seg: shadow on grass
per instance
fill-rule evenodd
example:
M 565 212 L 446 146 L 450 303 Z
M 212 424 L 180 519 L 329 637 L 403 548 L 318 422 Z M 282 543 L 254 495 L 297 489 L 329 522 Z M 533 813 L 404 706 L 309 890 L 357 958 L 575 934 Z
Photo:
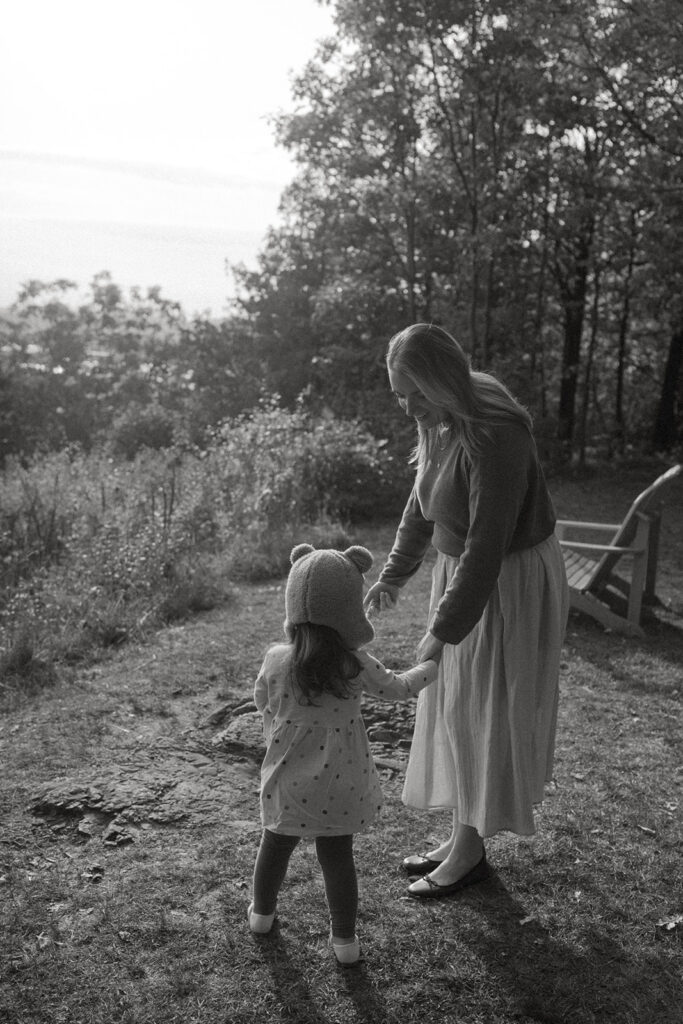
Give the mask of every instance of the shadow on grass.
M 416 909 L 410 935 L 399 929 L 398 941 L 382 948 L 369 937 L 368 960 L 348 969 L 336 966 L 332 952 L 317 939 L 313 946 L 276 925 L 268 936 L 254 937 L 256 955 L 268 979 L 258 991 L 268 999 L 262 1019 L 300 1024 L 327 1024 L 347 1018 L 362 1024 L 417 1024 L 467 1024 L 486 1021 L 502 1024 L 617 1024 L 680 1024 L 680 1007 L 683 1003 L 683 981 L 675 969 L 680 935 L 659 933 L 627 918 L 617 901 L 579 916 L 550 912 L 556 923 L 548 926 L 530 913 L 523 896 L 513 895 L 498 872 L 489 881 L 443 901 L 408 902 Z M 567 903 L 571 905 L 572 887 L 567 882 Z M 412 943 L 419 943 L 414 959 L 411 953 Z M 402 968 L 415 962 L 417 970 Z
M 372 979 L 371 972 L 362 958 L 358 965 L 348 969 L 340 969 L 342 979 L 350 999 L 355 1007 L 358 1021 L 365 1021 L 369 1024 L 384 1024 L 389 1021 L 386 1004 L 377 986 Z
M 319 1012 L 311 993 L 311 985 L 303 975 L 298 965 L 290 955 L 287 941 L 282 937 L 277 919 L 270 933 L 261 937 L 254 937 L 255 945 L 262 960 L 272 976 L 272 991 L 278 1002 L 278 1019 L 284 1022 L 290 1021 L 296 1024 L 327 1024 L 327 1018 Z
M 672 668 L 678 673 L 683 662 L 683 618 L 677 617 L 673 623 L 660 618 L 644 621 L 645 636 L 641 638 L 631 637 L 622 637 L 606 631 L 589 617 L 572 611 L 570 615 L 566 644 L 599 669 L 612 673 L 616 660 L 623 661 L 640 655 Z M 674 685 L 668 682 L 659 687 L 653 687 L 664 693 L 670 692 Z M 633 688 L 642 689 L 635 681 Z
M 473 948 L 486 965 L 490 980 L 496 980 L 503 987 L 508 1005 L 514 1007 L 514 1018 L 541 1024 L 591 1024 L 610 1021 L 629 1022 L 656 1021 L 660 1024 L 679 1024 L 683 993 L 683 981 L 658 953 L 652 945 L 643 945 L 637 957 L 625 950 L 608 930 L 616 930 L 619 921 L 605 922 L 605 928 L 593 924 L 581 937 L 582 954 L 555 937 L 528 913 L 506 888 L 499 876 L 495 875 L 479 889 L 476 909 L 487 922 L 488 928 L 470 936 Z
M 300 962 L 290 954 L 287 940 L 282 934 L 276 921 L 269 935 L 254 939 L 260 955 L 272 978 L 272 991 L 278 1001 L 278 1020 L 290 1021 L 294 1024 L 329 1024 L 330 1017 L 316 1005 L 314 993 L 320 997 L 319 981 L 316 968 L 312 965 L 310 980 L 304 976 Z M 335 965 L 334 955 L 330 949 L 329 956 L 332 969 L 336 968 L 340 982 L 346 988 L 350 1000 L 355 1006 L 358 1020 L 381 1024 L 387 1020 L 385 1004 L 362 958 L 358 964 L 347 967 Z

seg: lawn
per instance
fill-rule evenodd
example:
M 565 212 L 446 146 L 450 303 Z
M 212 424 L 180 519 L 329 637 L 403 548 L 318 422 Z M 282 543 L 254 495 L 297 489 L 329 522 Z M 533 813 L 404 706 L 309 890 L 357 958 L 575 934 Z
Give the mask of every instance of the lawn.
M 0 782 L 0 1020 L 9 1024 L 185 1024 L 362 1023 L 374 1024 L 594 1024 L 679 1024 L 683 1002 L 683 889 L 681 885 L 681 698 L 683 678 L 683 484 L 668 497 L 658 588 L 664 603 L 646 623 L 645 639 L 625 639 L 582 617 L 571 616 L 563 654 L 555 778 L 538 818 L 538 833 L 532 840 L 500 835 L 487 843 L 493 878 L 451 899 L 424 905 L 407 897 L 400 859 L 423 849 L 447 830 L 447 814 L 410 811 L 399 800 L 412 720 L 412 706 L 368 701 L 366 716 L 387 799 L 380 821 L 356 842 L 361 895 L 359 926 L 364 958 L 356 968 L 340 969 L 327 947 L 328 924 L 321 877 L 312 846 L 301 845 L 294 855 L 273 935 L 256 939 L 245 926 L 251 873 L 258 837 L 258 767 L 262 751 L 258 724 L 247 708 L 263 649 L 282 632 L 282 582 L 235 586 L 229 603 L 158 634 L 39 692 L 11 702 L 0 719 L 3 770 Z M 657 475 L 657 466 L 551 482 L 560 516 L 618 521 L 637 492 Z M 393 616 L 378 620 L 376 652 L 392 667 L 406 666 L 422 629 L 430 577 L 425 568 L 411 583 Z M 374 550 L 378 567 L 391 542 L 391 528 L 377 526 L 354 537 Z

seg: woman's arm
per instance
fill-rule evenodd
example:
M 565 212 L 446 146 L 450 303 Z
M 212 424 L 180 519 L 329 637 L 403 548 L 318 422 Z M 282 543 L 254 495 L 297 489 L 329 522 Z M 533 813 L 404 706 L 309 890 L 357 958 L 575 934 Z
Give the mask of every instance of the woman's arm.
M 507 554 L 523 507 L 528 485 L 529 441 L 525 432 L 503 428 L 497 432 L 495 443 L 490 442 L 483 453 L 472 461 L 469 483 L 469 525 L 464 549 L 455 573 L 441 600 L 429 627 L 431 633 L 440 641 L 455 644 L 464 639 L 481 617 L 499 576 L 503 559 Z
M 379 582 L 400 588 L 417 572 L 431 543 L 434 526 L 433 522 L 425 519 L 414 487 L 405 508 L 397 530 L 393 546 L 379 577 Z

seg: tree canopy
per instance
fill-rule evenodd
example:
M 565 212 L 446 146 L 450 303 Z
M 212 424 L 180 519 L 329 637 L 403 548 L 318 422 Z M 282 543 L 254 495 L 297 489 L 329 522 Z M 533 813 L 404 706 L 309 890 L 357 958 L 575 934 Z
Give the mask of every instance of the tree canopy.
M 501 372 L 540 418 L 551 420 L 558 440 L 570 454 L 597 440 L 616 450 L 640 437 L 671 447 L 680 437 L 681 68 L 683 12 L 674 0 L 574 0 L 549 5 L 542 0 L 443 2 L 412 0 L 336 0 L 336 37 L 325 42 L 294 84 L 295 110 L 277 118 L 278 138 L 297 159 L 300 172 L 282 199 L 283 224 L 270 232 L 256 271 L 239 271 L 243 315 L 249 319 L 280 391 L 311 385 L 326 403 L 364 413 L 389 335 L 412 320 L 434 320 L 453 330 L 475 362 Z
M 436 321 L 451 330 L 469 352 L 473 365 L 498 373 L 534 414 L 538 435 L 560 458 L 583 458 L 590 449 L 614 456 L 634 446 L 673 450 L 683 440 L 683 106 L 682 102 L 683 12 L 679 0 L 358 0 L 332 0 L 335 30 L 294 80 L 290 109 L 273 118 L 277 139 L 295 157 L 297 172 L 282 196 L 280 222 L 268 231 L 254 267 L 232 267 L 238 292 L 231 317 L 187 321 L 180 307 L 154 291 L 125 298 L 106 273 L 92 281 L 90 300 L 75 310 L 66 301 L 71 282 L 29 282 L 0 323 L 0 383 L 4 453 L 116 433 L 124 449 L 145 433 L 158 445 L 169 432 L 198 438 L 206 428 L 255 405 L 264 394 L 361 421 L 381 438 L 396 428 L 382 361 L 390 335 L 413 321 Z

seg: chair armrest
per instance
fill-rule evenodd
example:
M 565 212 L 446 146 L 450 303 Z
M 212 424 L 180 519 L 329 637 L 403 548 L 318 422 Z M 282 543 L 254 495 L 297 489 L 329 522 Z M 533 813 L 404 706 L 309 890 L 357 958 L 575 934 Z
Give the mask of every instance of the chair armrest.
M 627 555 L 630 554 L 642 554 L 642 549 L 638 548 L 596 544 L 568 540 L 559 540 L 560 546 L 579 552 L 583 551 L 604 554 L 610 553 Z
M 557 520 L 555 525 L 564 528 L 571 528 L 579 530 L 601 530 L 615 532 L 620 528 L 621 524 L 592 523 L 583 521 Z

